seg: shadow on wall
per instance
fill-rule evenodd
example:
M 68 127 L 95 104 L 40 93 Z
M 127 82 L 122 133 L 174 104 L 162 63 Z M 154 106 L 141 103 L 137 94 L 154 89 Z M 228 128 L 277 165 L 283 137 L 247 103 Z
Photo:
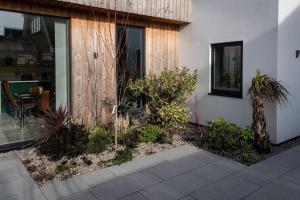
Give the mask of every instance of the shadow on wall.
M 287 87 L 291 95 L 289 97 L 289 101 L 286 107 L 282 108 L 283 107 L 278 106 L 277 111 L 277 143 L 280 143 L 292 138 L 296 137 L 300 135 L 299 117 L 300 109 L 300 81 L 299 77 L 300 71 L 300 58 L 296 58 L 296 50 L 300 48 L 300 2 L 291 0 L 280 0 L 280 8 L 281 8 L 279 17 L 278 38 L 278 47 L 279 45 L 278 54 L 278 75 L 277 73 L 278 80 L 281 80 Z

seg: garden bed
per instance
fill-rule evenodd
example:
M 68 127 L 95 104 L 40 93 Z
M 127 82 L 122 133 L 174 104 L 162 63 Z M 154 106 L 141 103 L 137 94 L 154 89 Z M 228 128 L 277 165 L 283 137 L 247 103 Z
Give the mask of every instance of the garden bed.
M 113 160 L 116 155 L 116 151 L 110 146 L 107 150 L 99 154 L 85 154 L 77 156 L 72 158 L 64 157 L 56 161 L 50 160 L 47 156 L 38 154 L 36 148 L 30 148 L 22 150 L 16 152 L 34 180 L 38 184 L 41 186 L 57 180 L 63 180 L 72 176 L 77 175 L 86 174 L 99 169 L 108 167 L 114 165 Z M 137 145 L 137 147 L 132 150 L 133 154 L 133 158 L 142 157 L 163 151 L 175 148 L 186 144 L 186 141 L 179 135 L 174 135 L 169 143 L 141 143 Z M 120 145 L 118 150 L 122 150 L 126 147 Z
M 113 160 L 116 156 L 116 152 L 111 145 L 105 152 L 97 154 L 83 154 L 72 158 L 64 157 L 56 161 L 50 160 L 47 156 L 38 154 L 36 148 L 28 148 L 23 150 L 15 151 L 34 180 L 41 186 L 45 185 L 54 181 L 63 180 L 72 176 L 85 174 L 114 165 Z M 271 153 L 267 154 L 259 154 L 255 161 L 246 163 L 233 157 L 229 154 L 227 154 L 222 151 L 218 151 L 210 149 L 205 144 L 199 145 L 196 135 L 195 127 L 191 126 L 186 132 L 181 135 L 176 134 L 171 138 L 170 143 L 140 143 L 132 150 L 133 154 L 133 158 L 145 157 L 152 154 L 182 146 L 185 144 L 190 143 L 202 149 L 210 152 L 247 165 L 252 165 L 291 148 L 297 145 L 300 145 L 300 137 L 278 145 L 271 145 Z M 201 128 L 205 138 L 207 132 L 207 128 Z M 9 153 L 0 154 L 0 158 L 4 157 Z M 119 145 L 119 150 L 122 150 L 126 147 Z
M 200 148 L 201 149 L 205 150 L 217 155 L 236 161 L 246 165 L 249 166 L 253 165 L 278 154 L 283 152 L 298 145 L 300 145 L 300 137 L 295 138 L 286 142 L 282 143 L 278 145 L 271 144 L 271 146 L 270 153 L 257 153 L 257 155 L 256 159 L 246 162 L 244 160 L 238 159 L 231 154 L 225 151 L 221 150 L 217 150 L 210 148 L 206 142 L 205 141 L 199 145 L 199 141 L 194 137 L 195 135 L 195 131 L 189 134 L 189 141 L 194 145 Z M 202 130 L 204 141 L 206 137 L 207 139 L 208 127 L 202 127 L 201 130 Z M 196 126 L 192 125 L 189 130 L 195 130 Z

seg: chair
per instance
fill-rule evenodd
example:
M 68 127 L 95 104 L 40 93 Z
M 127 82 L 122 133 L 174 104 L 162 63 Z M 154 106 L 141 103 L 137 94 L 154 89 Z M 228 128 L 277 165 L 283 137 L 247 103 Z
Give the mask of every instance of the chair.
M 2 88 L 5 96 L 10 107 L 10 108 L 14 110 L 15 118 L 17 118 L 18 114 L 20 115 L 21 108 L 21 104 L 20 100 L 17 100 L 11 93 L 9 89 L 9 86 L 8 81 L 2 81 Z M 26 111 L 31 109 L 35 107 L 35 103 L 31 101 L 24 101 L 23 104 L 23 113 L 27 112 Z M 21 118 L 25 116 L 19 116 Z
M 42 95 L 41 93 L 40 102 L 40 109 L 44 111 L 45 110 L 49 109 L 49 105 L 50 93 L 49 91 L 43 91 Z
M 38 86 L 40 87 L 34 87 L 30 88 L 30 94 L 39 95 L 39 109 L 43 111 L 44 110 L 50 109 L 49 108 L 49 91 L 45 90 L 43 89 L 45 88 Z

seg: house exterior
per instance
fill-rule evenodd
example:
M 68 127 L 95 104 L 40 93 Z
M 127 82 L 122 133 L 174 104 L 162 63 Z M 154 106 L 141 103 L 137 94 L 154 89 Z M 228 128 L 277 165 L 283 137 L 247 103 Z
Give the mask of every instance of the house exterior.
M 267 126 L 272 142 L 278 144 L 300 135 L 298 118 L 300 111 L 300 92 L 299 87 L 300 59 L 296 53 L 300 48 L 300 0 L 192 0 L 193 11 L 190 24 L 180 28 L 179 50 L 180 65 L 188 66 L 199 71 L 199 86 L 196 93 L 196 97 L 191 98 L 189 104 L 192 111 L 197 110 L 201 123 L 205 124 L 206 122 L 220 117 L 243 126 L 250 126 L 252 119 L 252 111 L 248 101 L 247 93 L 253 77 L 258 69 L 283 82 L 290 92 L 288 105 L 282 107 L 272 104 L 266 105 Z M 227 82 L 229 73 L 232 82 Z M 224 56 L 220 65 L 220 55 Z
M 107 113 L 101 101 L 106 98 L 115 98 L 118 79 L 116 75 L 118 65 L 117 60 L 118 55 L 117 50 L 118 45 L 122 45 L 128 55 L 120 55 L 121 58 L 129 56 L 127 69 L 142 75 L 152 72 L 159 73 L 163 68 L 172 69 L 179 65 L 178 47 L 179 43 L 179 26 L 189 22 L 190 17 L 191 0 L 132 0 L 128 1 L 122 0 L 90 0 L 86 1 L 76 0 L 48 0 L 44 1 L 34 0 L 17 1 L 0 0 L 0 45 L 1 49 L 0 60 L 0 81 L 9 81 L 12 92 L 23 92 L 20 88 L 27 90 L 33 86 L 45 88 L 50 94 L 49 102 L 56 107 L 61 106 L 67 106 L 71 112 L 75 121 L 90 125 L 100 120 L 107 121 L 112 113 Z M 2 108 L 0 112 L 5 113 L 8 106 L 2 91 L 1 98 Z M 9 48 L 8 43 L 15 48 Z
M 101 101 L 106 98 L 116 98 L 118 87 L 118 57 L 128 59 L 125 69 L 140 76 L 150 73 L 158 73 L 165 68 L 170 69 L 180 66 L 186 66 L 199 71 L 199 87 L 188 103 L 191 108 L 194 123 L 196 112 L 202 125 L 221 116 L 242 126 L 251 126 L 252 111 L 248 101 L 247 92 L 257 68 L 284 82 L 287 86 L 291 94 L 288 105 L 283 110 L 279 105 L 270 104 L 266 105 L 267 124 L 273 143 L 280 143 L 300 135 L 298 123 L 300 92 L 298 79 L 300 58 L 296 58 L 296 51 L 300 49 L 300 10 L 300 0 L 130 0 L 13 0 L 0 0 L 0 66 L 0 81 L 8 80 L 15 90 L 35 86 L 46 88 L 50 94 L 48 101 L 56 107 L 67 106 L 71 112 L 75 121 L 92 124 L 99 120 L 106 121 L 111 117 Z M 117 50 L 120 45 L 126 49 L 126 55 L 119 55 Z M 5 109 L 5 102 L 0 101 L 3 113 Z M 9 50 L 6 43 L 15 48 Z M 8 55 L 12 51 L 19 53 Z

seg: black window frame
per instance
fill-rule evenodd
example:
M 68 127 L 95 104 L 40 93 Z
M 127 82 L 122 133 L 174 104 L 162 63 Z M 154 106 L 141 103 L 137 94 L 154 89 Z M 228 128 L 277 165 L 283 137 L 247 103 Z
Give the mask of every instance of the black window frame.
M 123 24 L 119 23 L 115 24 L 115 26 L 116 31 L 115 32 L 116 45 L 118 45 L 118 42 L 120 42 L 118 34 L 120 33 L 118 32 L 119 28 L 120 28 L 129 29 L 127 28 L 139 29 L 143 30 L 143 54 L 140 59 L 142 60 L 141 65 L 141 76 L 138 78 L 142 79 L 146 77 L 146 56 L 146 28 L 142 26 L 130 25 Z M 140 99 L 140 104 L 138 105 L 138 109 L 142 109 L 145 110 L 145 103 L 146 101 L 144 96 L 141 96 Z M 117 60 L 116 67 L 116 80 L 118 80 L 118 62 Z M 119 88 L 115 88 L 118 90 L 119 90 Z M 118 98 L 118 93 L 117 95 L 117 100 Z
M 238 98 L 243 98 L 243 41 L 237 41 L 233 42 L 215 43 L 211 44 L 211 92 L 208 94 L 211 95 L 220 96 Z M 241 71 L 240 69 L 241 82 L 240 86 L 239 91 L 235 91 L 225 90 L 215 89 L 215 66 L 214 59 L 215 61 L 214 53 L 216 48 L 223 48 L 228 46 L 240 46 L 241 48 Z

